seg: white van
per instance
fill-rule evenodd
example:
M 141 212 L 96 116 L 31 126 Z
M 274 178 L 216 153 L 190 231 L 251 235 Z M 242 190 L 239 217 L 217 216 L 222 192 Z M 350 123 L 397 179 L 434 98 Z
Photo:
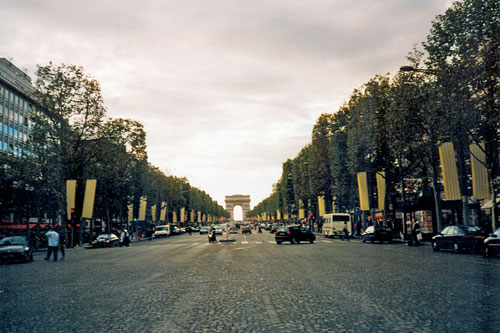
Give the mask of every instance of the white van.
M 164 237 L 168 237 L 170 233 L 170 230 L 169 225 L 161 225 L 155 227 L 154 237 L 157 238 Z
M 352 235 L 351 228 L 351 219 L 350 214 L 344 213 L 337 213 L 333 214 L 326 214 L 323 216 L 324 221 L 322 229 L 322 234 L 326 237 L 332 237 L 337 236 L 341 237 L 344 233 L 343 231 L 344 227 L 344 223 L 347 222 L 347 228 L 350 235 Z

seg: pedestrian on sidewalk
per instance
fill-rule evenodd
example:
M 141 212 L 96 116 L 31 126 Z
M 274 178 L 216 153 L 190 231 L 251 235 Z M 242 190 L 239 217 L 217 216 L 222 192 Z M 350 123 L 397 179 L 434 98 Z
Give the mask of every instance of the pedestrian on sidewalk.
M 64 231 L 60 228 L 58 228 L 57 232 L 59 235 L 59 248 L 61 252 L 62 258 L 61 256 L 61 260 L 64 260 L 65 256 L 65 251 L 66 239 Z
M 57 261 L 58 252 L 59 244 L 59 239 L 60 239 L 59 235 L 54 229 L 51 225 L 48 232 L 44 234 L 48 239 L 48 248 L 47 257 L 43 259 L 49 261 L 50 259 L 51 254 L 53 254 L 54 260 L 55 261 Z
M 344 241 L 344 239 L 347 239 L 348 242 L 350 240 L 349 236 L 349 232 L 347 222 L 344 222 L 344 225 L 343 230 L 344 234 L 341 238 L 342 241 Z

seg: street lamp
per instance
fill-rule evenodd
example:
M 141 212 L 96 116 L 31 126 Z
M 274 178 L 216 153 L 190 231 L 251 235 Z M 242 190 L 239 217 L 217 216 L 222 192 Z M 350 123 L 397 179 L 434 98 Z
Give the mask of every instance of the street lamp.
M 312 221 L 311 217 L 312 213 L 312 201 L 311 197 L 312 193 L 311 184 L 310 174 L 309 163 L 306 161 L 303 163 L 307 170 L 308 193 L 307 198 L 307 208 L 308 206 L 307 213 L 307 219 L 309 226 L 309 231 L 313 232 L 312 231 Z

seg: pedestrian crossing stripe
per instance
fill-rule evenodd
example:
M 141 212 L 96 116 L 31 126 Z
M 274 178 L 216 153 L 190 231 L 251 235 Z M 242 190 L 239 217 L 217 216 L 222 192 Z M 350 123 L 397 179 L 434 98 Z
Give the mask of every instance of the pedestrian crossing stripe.
M 263 243 L 259 241 L 255 241 L 256 244 L 261 244 Z
M 332 243 L 332 241 L 324 240 L 322 240 L 322 242 L 327 243 Z
M 250 242 L 246 241 L 243 241 L 240 243 L 244 244 L 248 244 Z

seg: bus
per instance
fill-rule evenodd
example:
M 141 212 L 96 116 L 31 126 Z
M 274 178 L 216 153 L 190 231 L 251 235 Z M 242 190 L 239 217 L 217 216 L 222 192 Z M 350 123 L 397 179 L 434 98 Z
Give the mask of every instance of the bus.
M 350 235 L 352 235 L 351 226 L 351 218 L 350 214 L 344 213 L 336 213 L 332 214 L 325 214 L 323 218 L 324 220 L 322 230 L 322 234 L 326 237 L 333 237 L 337 236 L 340 237 L 344 235 L 343 228 L 344 230 L 344 223 L 347 222 L 347 228 Z

